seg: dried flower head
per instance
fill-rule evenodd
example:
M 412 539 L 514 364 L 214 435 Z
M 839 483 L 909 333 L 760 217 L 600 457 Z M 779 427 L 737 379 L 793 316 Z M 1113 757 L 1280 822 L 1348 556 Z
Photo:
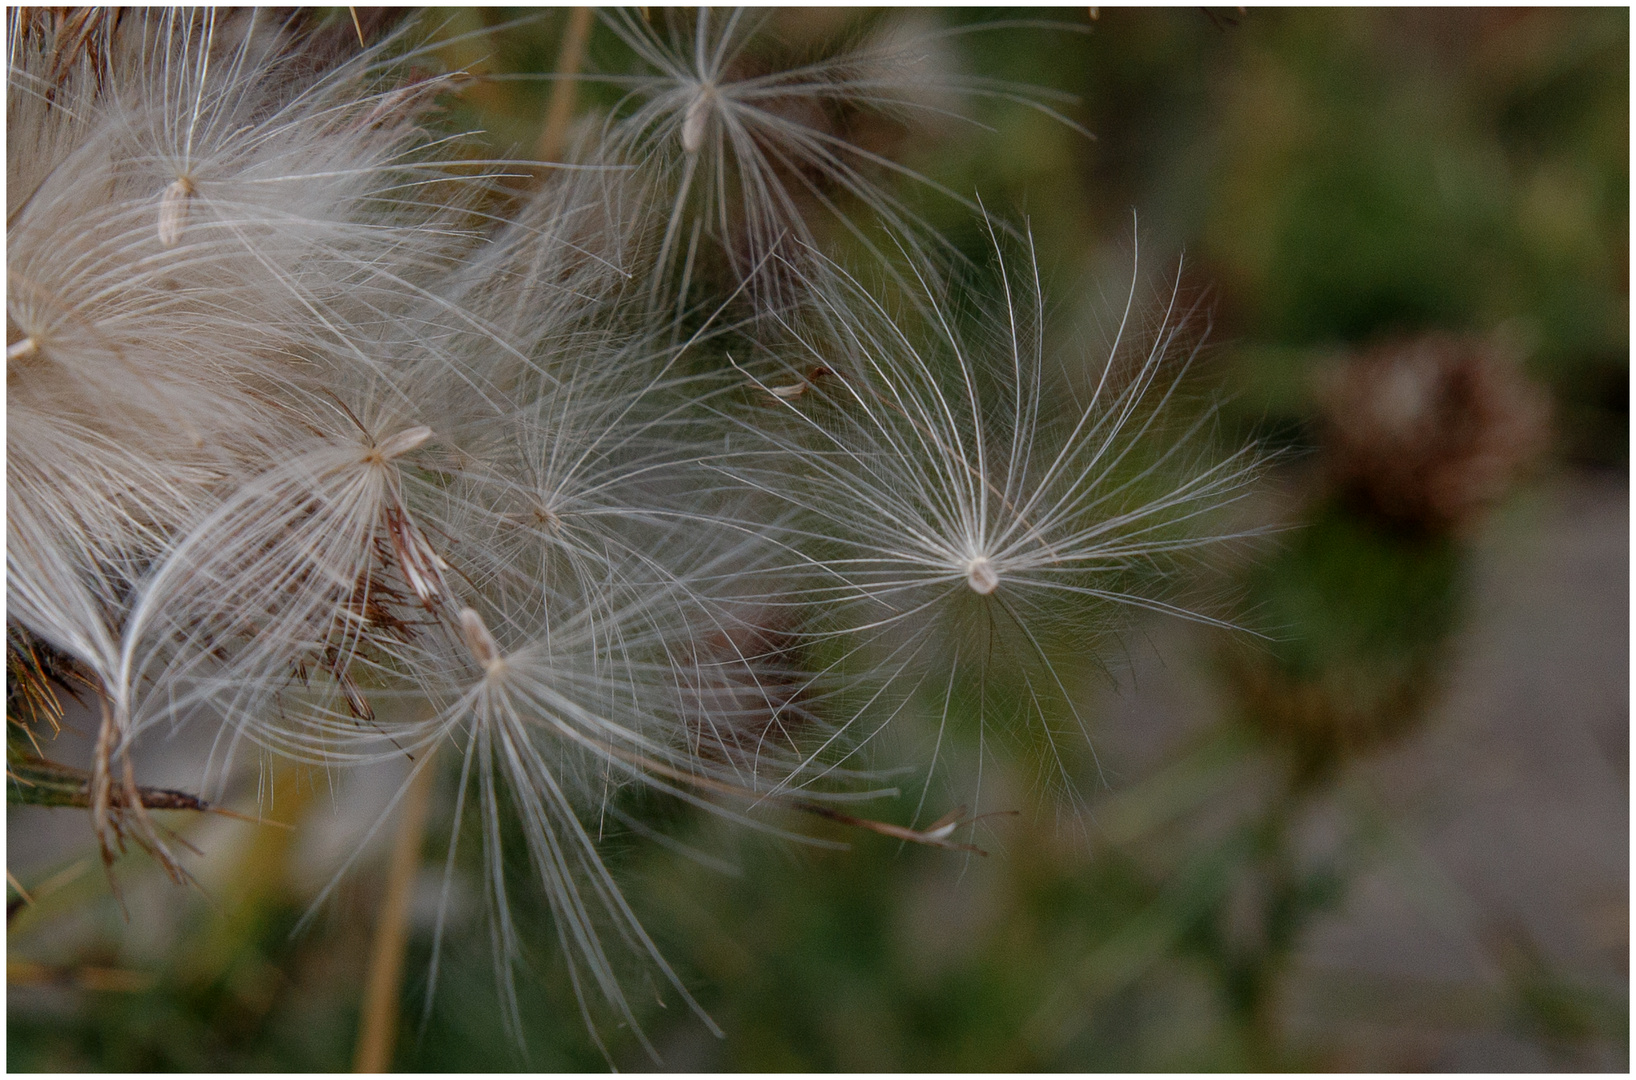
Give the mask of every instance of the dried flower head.
M 1543 448 L 1548 432 L 1548 401 L 1512 358 L 1493 342 L 1442 335 L 1429 335 L 1384 343 L 1347 361 L 1323 387 L 1328 469 L 1335 485 L 1383 516 L 1434 530 L 1459 529 L 1469 524 L 1503 493 L 1521 467 Z

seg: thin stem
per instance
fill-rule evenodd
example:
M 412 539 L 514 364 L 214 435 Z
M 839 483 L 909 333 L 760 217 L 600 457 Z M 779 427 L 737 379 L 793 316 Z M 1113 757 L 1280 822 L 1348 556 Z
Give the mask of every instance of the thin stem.
M 581 6 L 571 9 L 556 69 L 558 77 L 554 82 L 548 106 L 546 123 L 535 149 L 535 158 L 545 162 L 554 162 L 561 153 L 577 96 L 577 76 L 584 62 L 592 22 L 593 8 Z
M 409 900 L 422 846 L 430 794 L 432 771 L 427 761 L 410 781 L 392 854 L 389 874 L 372 945 L 353 1072 L 376 1073 L 389 1071 L 395 1046 L 399 1014 L 400 987 L 408 938 Z

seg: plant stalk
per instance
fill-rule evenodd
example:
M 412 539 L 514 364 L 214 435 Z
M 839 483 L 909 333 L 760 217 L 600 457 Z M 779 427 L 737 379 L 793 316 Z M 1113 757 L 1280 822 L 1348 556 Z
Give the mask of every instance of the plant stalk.
M 400 989 L 408 938 L 408 921 L 410 900 L 424 835 L 431 785 L 431 763 L 424 763 L 405 794 L 387 882 L 372 943 L 353 1072 L 376 1073 L 389 1071 L 395 1047 L 400 1008 Z

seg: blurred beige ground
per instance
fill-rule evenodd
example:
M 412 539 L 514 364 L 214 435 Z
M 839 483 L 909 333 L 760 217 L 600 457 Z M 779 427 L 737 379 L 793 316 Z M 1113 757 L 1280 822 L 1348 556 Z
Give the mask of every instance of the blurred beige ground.
M 1429 724 L 1407 740 L 1355 765 L 1336 798 L 1378 817 L 1382 830 L 1377 854 L 1337 912 L 1319 918 L 1283 988 L 1282 1024 L 1296 1043 L 1319 1048 L 1328 1067 L 1361 1070 L 1625 1070 L 1628 1046 L 1597 1038 L 1563 1039 L 1519 1008 L 1519 986 L 1559 1011 L 1569 1032 L 1586 1009 L 1626 1008 L 1629 946 L 1629 504 L 1627 479 L 1612 473 L 1564 473 L 1543 481 L 1502 507 L 1477 540 L 1473 605 L 1447 686 Z M 1116 696 L 1106 712 L 1100 749 L 1115 797 L 1218 706 L 1189 648 L 1160 627 L 1154 645 L 1136 653 L 1135 688 Z
M 1500 991 L 1506 975 L 1621 993 L 1628 983 L 1629 783 L 1629 505 L 1623 476 L 1564 476 L 1502 512 L 1481 540 L 1474 611 L 1439 716 L 1420 737 L 1368 763 L 1360 777 L 1389 808 L 1397 851 L 1356 885 L 1345 911 L 1314 934 L 1289 993 L 1293 1019 L 1337 1036 L 1355 1055 L 1355 1067 L 1482 1071 L 1489 1070 L 1626 1069 L 1625 1047 L 1595 1053 L 1531 1037 Z

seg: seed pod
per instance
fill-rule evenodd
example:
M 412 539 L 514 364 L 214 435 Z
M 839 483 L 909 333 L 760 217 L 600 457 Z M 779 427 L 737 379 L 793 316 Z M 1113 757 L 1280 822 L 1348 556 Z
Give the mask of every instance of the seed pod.
M 161 197 L 158 224 L 158 234 L 161 244 L 167 248 L 176 246 L 187 221 L 190 203 L 197 190 L 190 178 L 184 176 L 179 178 L 167 187 Z
M 477 611 L 468 607 L 461 610 L 459 617 L 461 627 L 472 655 L 486 671 L 492 671 L 501 663 L 501 657 L 497 644 Z
M 38 353 L 39 349 L 38 341 L 33 336 L 27 336 L 18 341 L 8 345 L 6 353 L 7 362 L 28 359 Z
M 715 99 L 715 92 L 713 88 L 703 87 L 688 107 L 682 124 L 681 137 L 684 151 L 689 154 L 696 154 L 702 147 L 706 128 Z
M 967 564 L 966 575 L 968 583 L 973 591 L 981 595 L 987 595 L 993 593 L 999 585 L 999 578 L 989 558 L 985 556 L 978 556 Z
M 430 428 L 423 426 L 416 426 L 399 432 L 382 441 L 376 449 L 383 460 L 391 460 L 415 449 L 427 441 L 434 434 Z

